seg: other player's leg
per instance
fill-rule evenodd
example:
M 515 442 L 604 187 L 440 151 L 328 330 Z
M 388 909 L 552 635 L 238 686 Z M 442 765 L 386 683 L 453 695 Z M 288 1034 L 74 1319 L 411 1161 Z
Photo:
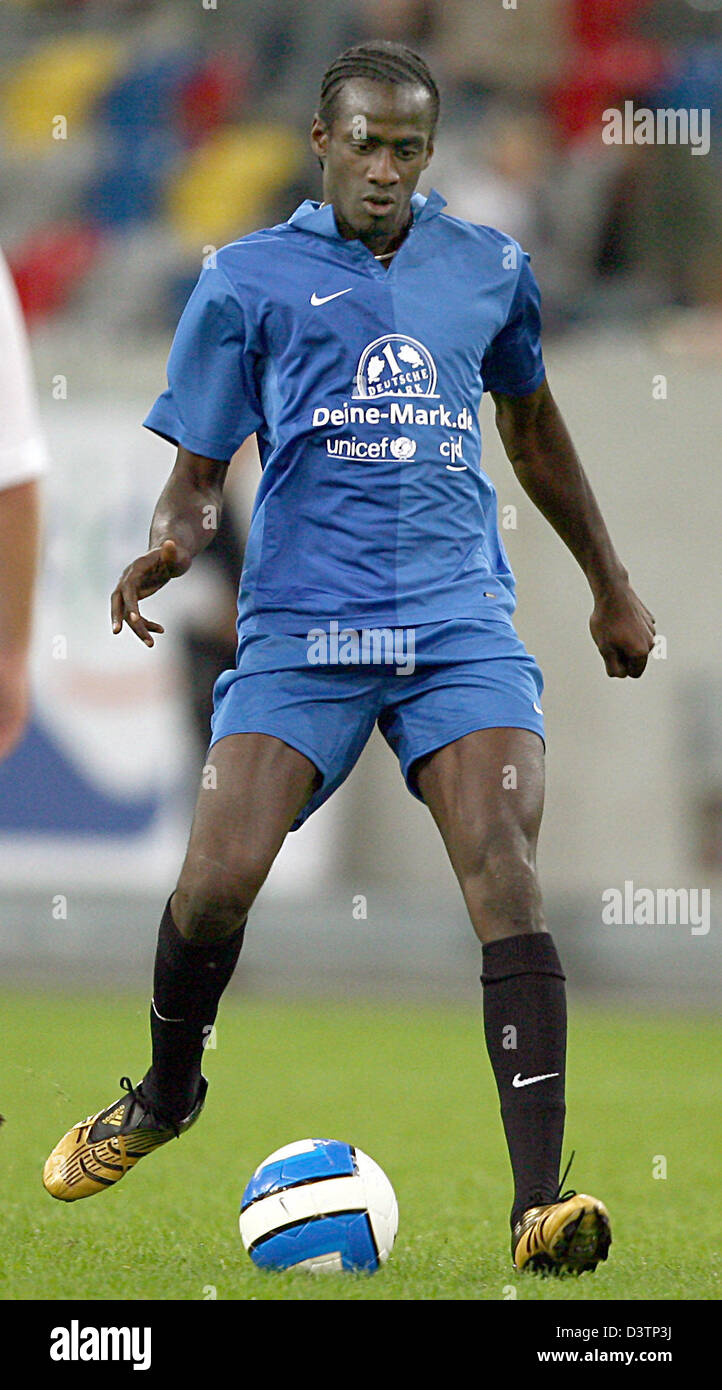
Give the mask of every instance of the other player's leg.
M 541 738 L 529 729 L 493 728 L 473 732 L 435 751 L 416 764 L 416 783 L 439 828 L 482 948 L 485 1038 L 497 1084 L 515 1188 L 511 1217 L 513 1258 L 517 1267 L 587 1269 L 606 1257 L 609 1241 L 608 1217 L 602 1204 L 582 1193 L 560 1202 L 559 1170 L 565 1113 L 566 1006 L 564 976 L 554 942 L 546 929 L 536 866 L 536 849 L 544 802 L 544 752 Z
M 158 934 L 151 1013 L 152 1066 L 138 1087 L 123 1078 L 124 1095 L 65 1134 L 46 1162 L 43 1179 L 50 1194 L 67 1201 L 89 1196 L 115 1184 L 143 1156 L 191 1126 L 202 1110 L 207 1084 L 200 1071 L 204 1043 L 214 1023 L 220 998 L 233 973 L 242 944 L 247 914 L 289 830 L 311 795 L 318 774 L 313 762 L 281 740 L 266 734 L 248 733 L 224 737 L 210 750 L 199 793 L 188 848 L 175 892 L 167 903 Z

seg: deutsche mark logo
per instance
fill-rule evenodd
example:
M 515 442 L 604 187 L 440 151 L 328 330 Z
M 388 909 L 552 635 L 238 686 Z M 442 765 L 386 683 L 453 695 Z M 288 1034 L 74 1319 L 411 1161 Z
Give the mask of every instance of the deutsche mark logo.
M 437 370 L 430 352 L 417 340 L 402 334 L 387 334 L 368 345 L 360 357 L 356 374 L 354 397 L 364 399 L 396 396 L 417 396 L 432 397 L 436 396 Z

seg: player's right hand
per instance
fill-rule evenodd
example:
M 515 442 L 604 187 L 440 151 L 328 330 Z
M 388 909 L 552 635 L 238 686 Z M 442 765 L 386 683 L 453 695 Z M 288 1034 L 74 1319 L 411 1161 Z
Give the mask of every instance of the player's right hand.
M 167 537 L 159 547 L 154 548 L 130 564 L 123 572 L 111 596 L 111 616 L 113 634 L 119 633 L 125 622 L 146 646 L 153 647 L 154 642 L 150 632 L 163 633 L 164 627 L 140 615 L 138 601 L 156 592 L 171 579 L 185 573 L 190 566 L 192 557 L 189 552 L 176 541 Z

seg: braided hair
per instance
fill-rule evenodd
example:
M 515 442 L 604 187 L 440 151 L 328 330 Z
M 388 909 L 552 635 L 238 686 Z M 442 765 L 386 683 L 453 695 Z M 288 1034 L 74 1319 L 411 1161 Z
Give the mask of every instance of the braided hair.
M 353 78 L 362 78 L 391 83 L 423 86 L 432 99 L 432 137 L 435 131 L 439 116 L 440 96 L 437 85 L 427 65 L 421 57 L 402 44 L 380 40 L 357 45 L 345 51 L 334 60 L 323 77 L 318 112 L 318 116 L 328 130 L 336 116 L 336 100 L 343 84 Z

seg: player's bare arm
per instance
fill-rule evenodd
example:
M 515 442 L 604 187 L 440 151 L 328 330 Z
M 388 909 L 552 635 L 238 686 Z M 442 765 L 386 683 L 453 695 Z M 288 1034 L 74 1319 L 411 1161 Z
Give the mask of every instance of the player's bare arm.
M 39 487 L 36 479 L 3 489 L 0 498 L 0 759 L 6 757 L 18 743 L 26 724 L 29 700 L 28 655 L 30 643 L 33 606 L 41 525 Z
M 598 505 L 547 381 L 529 396 L 516 397 L 494 393 L 497 426 L 508 457 L 524 490 L 572 552 L 587 577 L 595 602 L 590 621 L 590 632 L 605 662 L 607 674 L 613 677 L 641 677 L 654 643 L 655 619 L 630 586 L 628 573 L 616 553 Z
M 216 534 L 220 520 L 224 485 L 228 463 L 196 455 L 179 445 L 175 465 L 156 505 L 150 529 L 149 550 L 125 568 L 111 597 L 112 632 L 119 633 L 124 621 L 147 646 L 154 646 L 151 632 L 164 633 L 161 625 L 143 617 L 139 611 L 139 600 L 154 594 L 171 579 L 182 575 L 188 570 L 194 557 L 206 547 Z

